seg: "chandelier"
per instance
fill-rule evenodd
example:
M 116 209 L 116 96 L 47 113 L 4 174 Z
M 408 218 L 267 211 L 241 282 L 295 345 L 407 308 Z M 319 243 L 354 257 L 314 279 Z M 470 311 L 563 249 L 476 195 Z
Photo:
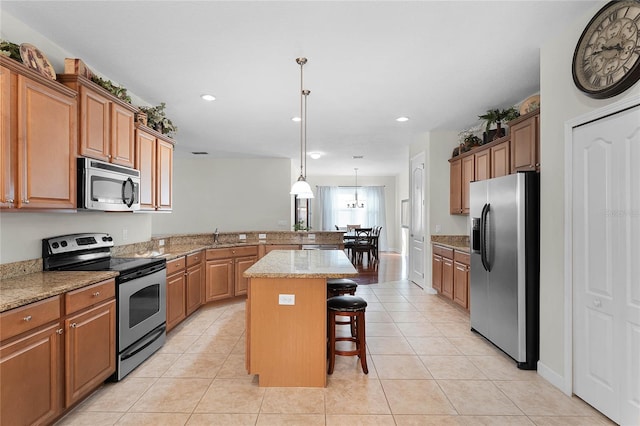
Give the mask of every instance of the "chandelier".
M 347 202 L 347 208 L 364 208 L 365 206 L 364 201 L 366 200 L 359 200 L 358 197 L 358 191 L 357 174 L 358 168 L 354 168 L 355 172 L 355 195 L 354 199 Z
M 306 148 L 307 98 L 311 91 L 304 89 L 303 82 L 303 67 L 307 62 L 307 58 L 302 57 L 295 60 L 300 66 L 300 151 L 300 175 L 296 182 L 293 183 L 290 193 L 291 195 L 295 195 L 299 198 L 305 199 L 314 198 L 310 185 L 306 181 Z

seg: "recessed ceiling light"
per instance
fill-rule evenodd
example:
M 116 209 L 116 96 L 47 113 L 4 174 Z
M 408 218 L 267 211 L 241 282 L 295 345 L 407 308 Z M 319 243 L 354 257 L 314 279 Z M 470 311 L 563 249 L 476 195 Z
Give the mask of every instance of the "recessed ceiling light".
M 301 120 L 301 118 L 299 117 L 292 117 L 291 120 L 295 122 L 300 122 Z
M 321 152 L 310 152 L 309 155 L 312 159 L 316 160 L 322 157 L 323 153 Z
M 214 96 L 210 94 L 202 94 L 201 97 L 203 100 L 208 101 L 214 101 L 216 99 L 215 96 Z
M 208 155 L 208 152 L 200 151 L 195 151 L 191 153 L 194 155 Z
M 353 155 L 352 158 L 355 159 L 362 159 L 365 157 L 362 155 Z
M 396 118 L 396 121 L 400 122 L 404 122 L 409 121 L 409 118 L 407 117 L 401 116 L 403 117 L 400 117 Z

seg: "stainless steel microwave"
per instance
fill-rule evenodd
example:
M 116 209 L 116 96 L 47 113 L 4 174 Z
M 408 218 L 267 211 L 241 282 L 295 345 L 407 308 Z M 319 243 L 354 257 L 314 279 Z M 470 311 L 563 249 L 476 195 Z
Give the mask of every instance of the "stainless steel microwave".
M 77 161 L 77 180 L 78 190 L 77 199 L 78 209 L 106 211 L 134 211 L 140 209 L 140 171 L 127 167 L 88 158 L 80 157 Z

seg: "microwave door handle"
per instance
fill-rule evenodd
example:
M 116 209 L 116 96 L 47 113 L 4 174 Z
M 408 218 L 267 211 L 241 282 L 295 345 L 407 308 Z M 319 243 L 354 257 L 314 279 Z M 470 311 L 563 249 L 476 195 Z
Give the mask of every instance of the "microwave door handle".
M 131 178 L 127 178 L 127 180 L 123 182 L 122 189 L 122 199 L 123 203 L 127 205 L 130 208 L 133 204 L 135 200 L 134 194 L 135 188 L 134 184 Z M 127 201 L 126 194 L 127 190 L 126 192 L 127 185 L 130 185 L 131 191 L 131 197 Z

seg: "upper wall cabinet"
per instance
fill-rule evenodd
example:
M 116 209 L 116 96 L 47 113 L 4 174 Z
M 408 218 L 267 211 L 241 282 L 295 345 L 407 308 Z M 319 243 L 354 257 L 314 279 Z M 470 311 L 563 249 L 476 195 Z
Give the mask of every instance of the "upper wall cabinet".
M 509 126 L 511 135 L 511 172 L 539 170 L 539 110 L 536 111 L 529 113 L 509 122 Z
M 140 171 L 140 198 L 141 210 L 172 210 L 172 177 L 173 143 L 171 139 L 145 126 L 136 124 L 136 149 L 135 168 Z
M 0 109 L 1 113 L 0 126 L 0 163 L 2 167 L 0 174 L 0 208 L 20 208 L 75 209 L 76 202 L 77 101 L 76 92 L 58 83 L 32 71 L 16 61 L 0 55 Z
M 83 76 L 74 74 L 58 74 L 58 80 L 79 93 L 79 155 L 93 158 L 129 167 L 134 167 L 135 157 L 134 116 L 137 108 L 120 100 L 98 85 Z

